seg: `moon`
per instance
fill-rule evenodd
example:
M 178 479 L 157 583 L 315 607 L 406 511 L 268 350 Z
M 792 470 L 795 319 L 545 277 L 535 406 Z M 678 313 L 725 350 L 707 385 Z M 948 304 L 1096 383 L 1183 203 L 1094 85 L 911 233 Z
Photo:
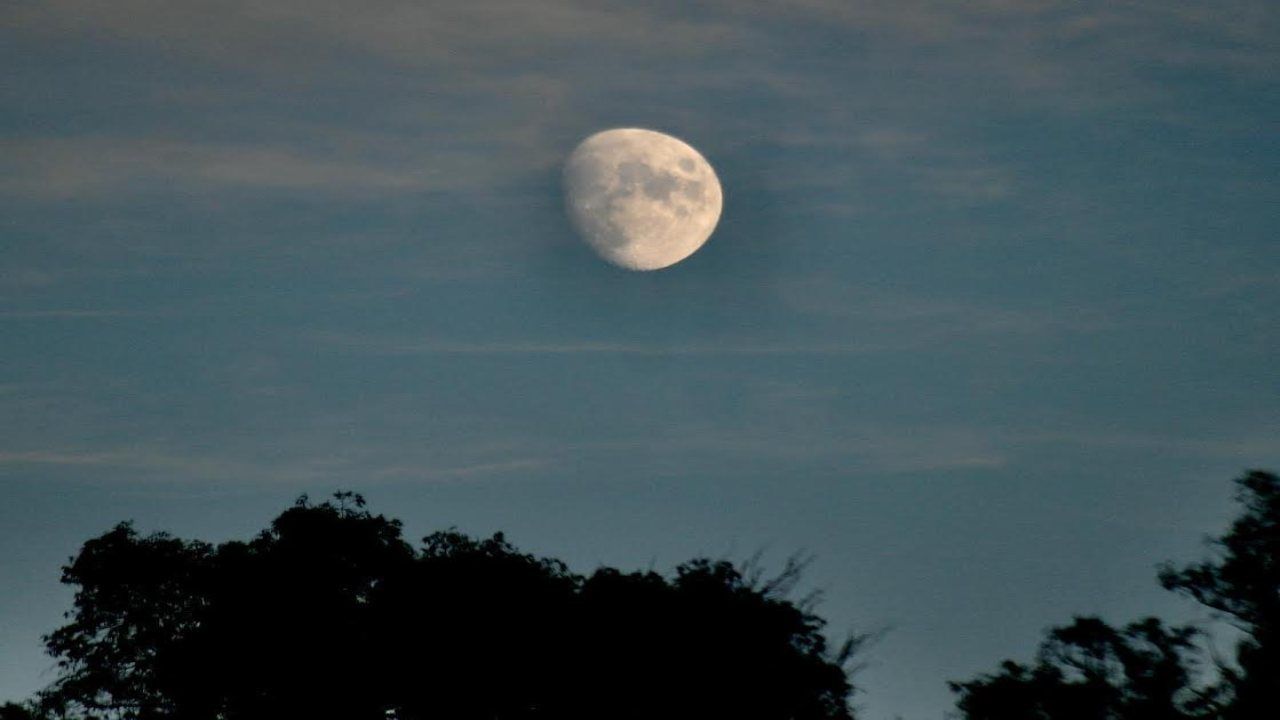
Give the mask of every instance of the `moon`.
M 668 267 L 687 258 L 701 247 L 713 233 L 722 211 L 722 189 L 713 168 L 697 150 L 675 137 L 647 129 L 621 128 L 595 133 L 580 143 L 568 158 L 564 170 L 565 202 L 570 221 L 586 243 L 603 259 L 627 270 L 646 271 Z

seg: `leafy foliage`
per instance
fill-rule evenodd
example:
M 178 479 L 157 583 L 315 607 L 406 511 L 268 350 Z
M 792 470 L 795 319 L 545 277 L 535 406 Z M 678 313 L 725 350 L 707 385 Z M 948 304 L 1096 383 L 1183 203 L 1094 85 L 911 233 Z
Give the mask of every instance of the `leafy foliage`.
M 1167 627 L 1153 617 L 1118 630 L 1095 618 L 1077 618 L 1071 626 L 1051 629 L 1033 666 L 1005 661 L 997 672 L 966 682 L 951 683 L 961 715 L 968 720 L 1176 720 L 1195 718 L 1230 720 L 1270 720 L 1280 714 L 1280 478 L 1272 473 L 1253 471 L 1237 480 L 1237 498 L 1243 509 L 1226 534 L 1211 541 L 1216 557 L 1181 568 L 1165 565 L 1159 575 L 1163 587 L 1185 595 L 1223 616 L 1244 633 L 1234 664 L 1218 663 L 1219 681 L 1209 686 L 1198 685 L 1198 631 L 1187 627 Z
M 849 719 L 847 662 L 857 647 L 857 638 L 834 650 L 827 647 L 821 618 L 785 597 L 785 583 L 761 581 L 724 562 L 696 560 L 679 567 L 674 578 L 602 568 L 587 577 L 572 574 L 562 562 L 521 553 L 500 534 L 481 541 L 451 530 L 430 535 L 417 550 L 402 539 L 400 522 L 367 512 L 360 496 L 345 493 L 317 506 L 303 498 L 251 541 L 213 545 L 157 534 L 142 536 L 126 523 L 89 542 L 65 569 L 64 581 L 79 588 L 66 625 L 46 637 L 48 648 L 59 660 L 60 676 L 40 697 L 40 711 L 50 717 L 134 720 L 244 720 L 274 717 L 397 720 L 702 716 L 808 720 Z M 5 706 L 3 719 L 29 720 L 25 708 Z
M 33 704 L 0 706 L 0 720 L 256 720 L 267 717 L 402 720 L 450 720 L 710 717 L 792 720 L 851 720 L 849 666 L 865 636 L 829 648 L 811 598 L 788 599 L 804 563 L 792 560 L 779 576 L 766 580 L 755 566 L 696 559 L 678 567 L 674 576 L 600 568 L 588 576 L 574 575 L 562 562 L 522 553 L 500 534 L 478 540 L 453 530 L 431 534 L 416 549 L 403 539 L 400 522 L 369 513 L 359 495 L 343 493 L 318 506 L 302 498 L 251 541 L 213 545 L 158 533 L 142 536 L 126 523 L 88 542 L 64 569 L 63 581 L 78 588 L 67 624 L 46 637 L 47 648 L 58 659 L 59 677 Z M 1202 672 L 1201 631 L 1149 618 L 1118 628 L 1092 616 L 1049 630 L 1032 664 L 1005 661 L 992 673 L 950 684 L 965 720 L 1271 720 L 1280 702 L 1280 477 L 1256 470 L 1237 480 L 1241 513 L 1224 535 L 1211 541 L 1214 556 L 1197 564 L 1161 567 L 1161 584 L 1210 608 L 1244 633 L 1232 662 L 1218 662 L 1216 680 Z
M 1223 666 L 1224 689 L 1231 697 L 1225 718 L 1271 718 L 1280 713 L 1280 610 L 1280 477 L 1268 472 L 1254 471 L 1237 480 L 1237 499 L 1244 509 L 1225 535 L 1211 541 L 1217 557 L 1179 569 L 1172 566 L 1162 567 L 1160 580 L 1164 587 L 1188 596 L 1225 617 L 1245 634 L 1237 648 L 1235 666 Z
M 1170 628 L 1152 617 L 1117 630 L 1096 617 L 1080 617 L 1068 626 L 1053 628 L 1040 648 L 1036 662 L 1032 667 L 1006 660 L 997 673 L 950 686 L 960 695 L 957 706 L 969 720 L 1129 720 L 1183 720 L 1202 716 L 1211 705 L 1209 692 L 1193 687 L 1190 670 L 1194 665 L 1196 630 L 1185 627 Z
M 0 720 L 39 720 L 40 716 L 37 710 L 27 705 L 21 705 L 10 702 L 0 706 Z

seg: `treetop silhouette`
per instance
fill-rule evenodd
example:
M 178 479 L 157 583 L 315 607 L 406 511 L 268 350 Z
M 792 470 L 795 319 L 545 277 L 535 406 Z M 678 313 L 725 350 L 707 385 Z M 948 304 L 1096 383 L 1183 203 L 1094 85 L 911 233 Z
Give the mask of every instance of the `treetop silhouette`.
M 1223 617 L 1245 634 L 1236 647 L 1235 664 L 1222 664 L 1225 719 L 1273 718 L 1280 713 L 1280 476 L 1255 469 L 1237 480 L 1237 499 L 1243 509 L 1226 534 L 1210 541 L 1216 557 L 1180 568 L 1167 564 L 1161 568 L 1159 579 L 1165 588 L 1190 597 Z
M 359 495 L 342 493 L 319 505 L 302 498 L 252 540 L 214 545 L 158 533 L 142 535 L 126 522 L 87 543 L 64 569 L 63 581 L 78 588 L 67 624 L 46 637 L 48 651 L 58 659 L 59 677 L 39 696 L 39 711 L 51 717 L 135 720 L 245 720 L 267 718 L 418 719 L 726 717 L 789 720 L 850 720 L 848 667 L 859 637 L 832 649 L 822 633 L 824 622 L 809 608 L 786 598 L 786 584 L 762 581 L 723 561 L 695 560 L 680 566 L 673 577 L 603 568 L 581 577 L 559 561 L 521 553 L 500 534 L 478 540 L 453 530 L 431 534 L 415 549 L 403 539 L 401 522 L 367 512 Z
M 1076 618 L 1072 625 L 1050 629 L 1033 666 L 1005 660 L 997 672 L 951 684 L 961 716 L 968 720 L 1269 720 L 1280 717 L 1280 478 L 1271 473 L 1252 470 L 1236 481 L 1241 512 L 1224 535 L 1209 541 L 1215 557 L 1179 568 L 1165 563 L 1158 574 L 1162 586 L 1191 598 L 1242 631 L 1233 662 L 1215 659 L 1209 674 L 1200 649 L 1205 633 L 1191 626 L 1169 627 L 1153 617 L 1117 629 L 1097 618 Z
M 501 534 L 478 540 L 452 529 L 427 536 L 416 548 L 403 539 L 401 522 L 368 512 L 360 495 L 341 493 L 317 505 L 303 497 L 251 540 L 213 544 L 156 533 L 142 535 L 126 522 L 87 542 L 64 569 L 63 581 L 77 588 L 67 624 L 46 636 L 47 649 L 58 661 L 58 677 L 33 703 L 0 705 L 0 720 L 257 720 L 277 717 L 316 720 L 581 720 L 602 718 L 731 718 L 735 720 L 852 720 L 850 664 L 867 636 L 852 636 L 837 647 L 829 646 L 811 598 L 789 599 L 804 563 L 793 558 L 778 576 L 766 580 L 758 566 L 694 558 L 668 576 L 603 567 L 581 576 L 558 560 L 522 553 Z M 1223 535 L 1210 541 L 1213 556 L 1201 562 L 1160 567 L 1160 584 L 1199 603 L 1241 631 L 1232 658 L 1205 655 L 1205 631 L 1147 618 L 1118 627 L 1092 616 L 1048 630 L 1032 663 L 1005 661 L 993 672 L 950 684 L 964 720 L 1274 720 L 1280 707 L 1280 477 L 1256 470 L 1236 480 L 1241 512 Z

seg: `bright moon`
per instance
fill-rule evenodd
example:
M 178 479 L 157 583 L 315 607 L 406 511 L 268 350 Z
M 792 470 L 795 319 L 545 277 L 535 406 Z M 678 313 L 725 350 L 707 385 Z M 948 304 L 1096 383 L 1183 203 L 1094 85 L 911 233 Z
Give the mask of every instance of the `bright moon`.
M 573 151 L 566 164 L 564 176 L 567 212 L 580 235 L 603 259 L 629 270 L 655 270 L 675 264 L 698 250 L 712 234 L 722 211 L 722 190 L 714 170 L 698 151 L 675 137 L 649 130 L 628 128 L 603 131 L 587 138 Z

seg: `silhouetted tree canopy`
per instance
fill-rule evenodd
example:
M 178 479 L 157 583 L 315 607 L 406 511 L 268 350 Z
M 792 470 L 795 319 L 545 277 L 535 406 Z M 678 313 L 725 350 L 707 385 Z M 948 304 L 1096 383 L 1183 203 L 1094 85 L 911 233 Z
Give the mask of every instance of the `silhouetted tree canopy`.
M 1160 569 L 1160 583 L 1166 588 L 1188 596 L 1226 618 L 1244 634 L 1233 663 L 1217 663 L 1217 678 L 1203 678 L 1199 670 L 1204 661 L 1198 642 L 1201 633 L 1189 627 L 1168 627 L 1152 617 L 1117 630 L 1096 618 L 1077 618 L 1072 625 L 1050 630 L 1033 665 L 1004 661 L 997 672 L 965 682 L 951 682 L 960 713 L 967 720 L 1181 720 L 1185 718 L 1211 718 L 1215 720 L 1272 720 L 1280 716 L 1280 478 L 1269 472 L 1251 471 L 1237 481 L 1237 498 L 1243 510 L 1226 534 L 1211 541 L 1216 557 L 1178 569 L 1169 564 Z
M 749 718 L 789 720 L 851 719 L 847 665 L 859 639 L 829 648 L 810 606 L 785 597 L 796 566 L 790 564 L 780 582 L 765 582 L 723 561 L 697 560 L 681 565 L 673 578 L 601 568 L 588 576 L 574 575 L 562 562 L 521 553 L 500 534 L 480 541 L 454 531 L 432 534 L 416 549 L 402 539 L 400 522 L 367 512 L 360 496 L 340 492 L 331 503 L 311 504 L 304 497 L 249 542 L 208 543 L 178 539 L 163 533 L 141 535 L 127 523 L 89 541 L 64 569 L 63 581 L 78 589 L 67 624 L 46 637 L 47 649 L 58 659 L 58 678 L 39 698 L 40 713 L 53 717 L 143 720 L 257 720 L 265 718 L 447 720 L 526 718 Z M 14 705 L 0 709 L 0 720 L 28 720 L 27 709 Z
M 1180 568 L 1168 565 L 1161 569 L 1160 580 L 1164 587 L 1188 596 L 1225 617 L 1245 635 L 1237 647 L 1235 665 L 1223 665 L 1224 689 L 1230 696 L 1225 716 L 1229 720 L 1280 717 L 1280 478 L 1269 472 L 1254 471 L 1237 480 L 1237 499 L 1244 509 L 1226 534 L 1211 541 L 1216 556 L 1212 559 Z
M 10 702 L 0 706 L 0 720 L 38 720 L 39 716 L 35 710 L 31 707 L 21 705 Z
M 1051 629 L 1032 666 L 1005 660 L 997 673 L 950 685 L 959 695 L 956 707 L 970 720 L 1181 720 L 1202 717 L 1211 705 L 1213 692 L 1193 686 L 1193 676 L 1196 630 L 1186 627 L 1170 628 L 1152 617 L 1117 630 L 1096 617 L 1079 617 L 1070 625 Z
M 64 569 L 63 580 L 77 589 L 68 623 L 44 638 L 58 663 L 58 677 L 33 703 L 0 705 L 0 720 L 259 720 L 265 718 L 416 720 L 731 718 L 735 720 L 851 720 L 849 664 L 864 636 L 830 648 L 809 600 L 788 599 L 803 564 L 792 562 L 772 581 L 723 561 L 696 559 L 678 567 L 674 576 L 601 568 L 586 576 L 573 574 L 561 561 L 521 553 L 500 534 L 478 540 L 452 530 L 431 534 L 417 548 L 403 540 L 401 522 L 369 513 L 359 495 L 338 492 L 332 501 L 312 505 L 304 496 L 250 541 L 213 544 L 157 534 L 141 535 L 127 522 L 88 542 Z M 1002 662 L 996 671 L 950 685 L 964 720 L 1272 720 L 1280 715 L 1280 477 L 1256 470 L 1236 481 L 1241 512 L 1224 536 L 1212 539 L 1213 557 L 1195 564 L 1161 567 L 1160 584 L 1207 607 L 1242 631 L 1232 660 L 1204 659 L 1202 631 L 1147 618 L 1118 628 L 1091 616 L 1048 631 L 1032 663 Z

